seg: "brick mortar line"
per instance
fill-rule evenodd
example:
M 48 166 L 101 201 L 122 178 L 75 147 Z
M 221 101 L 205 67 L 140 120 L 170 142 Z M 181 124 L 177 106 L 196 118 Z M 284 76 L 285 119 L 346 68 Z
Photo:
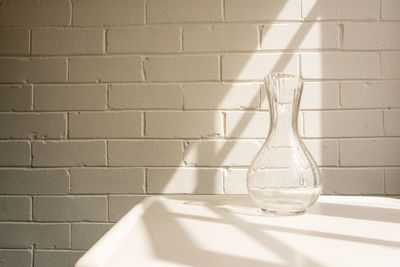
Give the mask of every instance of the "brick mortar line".
M 111 84 L 106 84 L 106 92 L 105 96 L 106 104 L 105 110 L 109 110 L 111 109 L 110 106 L 110 96 Z
M 143 17 L 144 21 L 144 25 L 147 25 L 148 21 L 147 17 L 148 15 L 147 16 L 148 4 L 148 0 L 145 0 L 144 3 L 144 19 Z
M 31 57 L 33 53 L 32 52 L 32 30 L 29 30 L 29 54 Z
M 110 169 L 124 169 L 143 168 L 172 169 L 209 169 L 232 168 L 248 168 L 250 165 L 237 164 L 239 165 L 204 165 L 196 164 L 192 166 L 187 166 L 182 163 L 182 165 L 172 165 L 160 166 L 154 165 L 132 166 L 123 165 L 119 166 L 88 166 L 79 168 L 75 166 L 71 166 L 68 168 L 87 169 L 99 169 L 103 170 Z M 57 194 L 32 194 L 26 193 L 4 194 L 0 194 L 0 195 L 5 196 L 35 196 L 33 197 L 42 196 L 94 196 L 106 196 L 110 193 L 105 193 L 102 194 L 94 192 L 96 193 L 79 193 Z M 317 166 L 323 168 L 327 167 L 338 168 L 400 168 L 400 165 L 341 165 L 326 164 Z M 39 167 L 27 170 L 42 170 L 46 168 L 47 171 L 58 170 L 62 167 L 56 166 L 52 168 L 47 166 L 43 168 Z M 0 168 L 0 170 L 23 170 L 18 168 L 12 168 L 8 167 L 6 168 Z M 139 195 L 140 193 L 134 193 L 130 193 Z M 112 193 L 110 194 L 119 194 L 117 193 Z
M 35 254 L 34 251 L 35 247 L 33 245 L 30 250 L 31 262 L 31 266 L 34 267 L 35 258 Z
M 148 173 L 147 168 L 144 168 L 144 194 L 148 194 Z
M 303 4 L 302 0 L 298 0 L 300 1 L 300 18 L 304 21 L 305 20 L 304 16 L 303 12 L 304 14 L 303 9 Z
M 96 85 L 101 86 L 108 85 L 147 85 L 151 84 L 158 85 L 169 85 L 173 84 L 177 85 L 184 84 L 206 84 L 213 85 L 224 84 L 229 85 L 234 84 L 238 85 L 245 84 L 264 84 L 264 82 L 261 78 L 260 80 L 231 80 L 229 81 L 225 80 L 221 82 L 219 81 L 166 81 L 168 82 L 157 81 L 147 82 L 139 81 L 125 82 L 127 81 L 115 82 L 52 82 L 30 83 L 17 82 L 15 83 L 0 83 L 0 86 L 32 85 L 33 87 L 38 86 L 52 86 L 56 85 L 63 86 L 83 86 Z M 400 78 L 398 79 L 361 79 L 354 78 L 350 79 L 346 78 L 347 79 L 302 79 L 306 82 L 312 82 L 310 83 L 319 82 L 350 82 L 388 82 L 400 82 Z
M 102 52 L 103 54 L 107 54 L 108 46 L 107 48 L 108 33 L 108 29 L 106 28 L 102 28 Z
M 63 59 L 67 58 L 72 59 L 95 59 L 100 58 L 107 59 L 105 58 L 144 57 L 173 57 L 196 56 L 222 56 L 237 55 L 250 56 L 273 55 L 294 55 L 298 54 L 302 55 L 311 54 L 316 54 L 321 55 L 334 53 L 335 54 L 364 54 L 395 53 L 400 52 L 400 48 L 378 49 L 344 49 L 337 47 L 339 48 L 321 48 L 299 49 L 259 49 L 257 48 L 245 50 L 234 50 L 228 51 L 224 50 L 208 51 L 188 51 L 166 52 L 129 52 L 105 53 L 74 54 L 69 53 L 61 54 L 35 54 L 31 55 L 25 54 L 15 54 L 11 55 L 5 54 L 0 54 L 0 59 Z
M 70 18 L 69 23 L 72 28 L 73 26 L 73 17 L 74 19 L 73 14 L 74 16 L 73 7 L 73 0 L 69 0 L 70 6 L 70 16 L 69 20 Z
M 224 22 L 225 22 L 226 12 L 226 4 L 225 0 L 222 0 L 221 3 L 221 21 Z
M 0 225 L 3 224 L 13 224 L 17 225 L 19 224 L 34 225 L 38 225 L 42 224 L 49 225 L 47 224 L 54 225 L 61 224 L 65 225 L 69 224 L 80 225 L 87 225 L 94 224 L 99 225 L 99 224 L 103 225 L 107 225 L 111 226 L 118 222 L 114 221 L 109 222 L 105 221 L 15 221 L 9 220 L 7 221 L 0 221 Z M 168 196 L 188 196 L 188 193 L 149 193 L 145 195 L 141 195 L 140 197 L 147 197 Z M 383 196 L 383 193 L 377 194 L 370 194 L 366 195 L 362 193 L 357 194 L 321 194 L 323 195 L 346 196 Z M 189 194 L 195 196 L 200 196 L 231 195 L 246 195 L 241 193 L 227 194 L 220 193 L 218 194 L 213 193 L 209 193 L 201 194 Z M 0 247 L 0 250 L 5 249 L 26 249 L 24 248 L 12 248 Z M 393 194 L 387 194 L 393 196 L 400 196 L 400 194 L 397 193 Z M 117 196 L 132 196 L 130 195 L 114 195 Z M 65 250 L 69 248 L 59 248 L 61 250 Z M 73 251 L 77 249 L 72 248 Z M 39 248 L 42 249 L 47 249 L 45 248 Z
M 55 251 L 62 252 L 85 252 L 88 250 L 79 249 L 73 248 L 75 249 L 56 248 L 38 248 L 34 249 L 35 251 L 36 252 L 51 252 Z M 114 222 L 113 224 L 115 224 Z
M 379 23 L 399 23 L 400 19 L 351 19 L 347 18 L 327 19 L 316 19 L 298 18 L 300 19 L 284 20 L 241 20 L 207 21 L 191 21 L 169 22 L 168 21 L 162 22 L 149 22 L 141 24 L 121 24 L 83 25 L 1 25 L 0 29 L 78 29 L 86 29 L 95 30 L 103 27 L 119 29 L 129 28 L 148 27 L 192 26 L 197 25 L 206 26 L 213 25 L 222 26 L 226 25 L 233 26 L 252 26 L 258 24 L 298 24 L 313 23 L 317 24 L 330 23 Z
M 267 133 L 264 137 L 217 137 L 213 138 L 191 137 L 145 137 L 106 137 L 98 138 L 94 137 L 82 138 L 83 137 L 68 139 L 0 139 L 0 142 L 6 143 L 16 141 L 30 141 L 34 143 L 63 143 L 86 142 L 91 141 L 95 142 L 118 141 L 175 141 L 179 142 L 184 141 L 208 141 L 206 142 L 215 141 L 260 141 L 265 140 Z M 379 139 L 382 140 L 384 139 L 391 140 L 400 138 L 399 135 L 388 136 L 384 135 L 378 136 L 328 136 L 324 137 L 316 136 L 318 137 L 310 136 L 299 136 L 304 140 L 364 140 L 368 139 L 373 140 Z
M 0 87 L 3 86 L 27 85 L 38 86 L 83 86 L 96 85 L 103 86 L 108 84 L 119 85 L 165 85 L 188 84 L 253 84 L 261 84 L 264 82 L 263 79 L 253 79 L 231 80 L 226 80 L 220 81 L 217 79 L 213 80 L 192 80 L 170 81 L 120 81 L 122 82 L 114 81 L 105 81 L 96 83 L 95 81 L 85 82 L 46 82 L 26 83 L 22 82 L 8 83 L 0 83 Z M 361 78 L 345 78 L 347 79 L 339 78 L 323 78 L 325 79 L 317 78 L 303 78 L 304 82 L 356 82 L 400 82 L 400 78 L 398 79 L 373 78 L 369 79 Z
M 228 166 L 224 165 L 218 166 L 188 166 L 183 165 L 179 166 L 155 166 L 131 167 L 127 166 L 123 167 L 113 166 L 91 167 L 71 167 L 71 169 L 78 170 L 90 169 L 91 170 L 119 170 L 124 169 L 128 170 L 135 169 L 176 169 L 195 170 L 199 169 L 210 170 L 222 170 L 227 168 L 232 169 L 246 169 L 250 166 L 248 165 Z M 106 193 L 93 192 L 83 193 L 77 193 L 69 192 L 64 194 L 51 194 L 47 193 L 41 194 L 18 193 L 13 194 L 7 193 L 0 193 L 0 196 L 7 197 L 30 197 L 53 196 L 79 196 L 83 197 L 88 196 L 102 196 L 127 194 L 128 195 L 136 195 L 141 196 L 147 193 L 141 193 L 133 192 L 129 193 L 125 192 L 120 193 L 116 192 Z M 348 165 L 344 166 L 334 165 L 317 165 L 321 168 L 351 169 L 368 168 L 374 168 L 395 169 L 400 168 L 400 165 L 364 165 L 356 166 Z M 59 168 L 38 168 L 35 170 L 45 170 L 49 171 L 54 170 L 59 170 Z M 0 170 L 19 170 L 23 171 L 27 169 L 13 168 L 15 169 L 7 168 L 0 168 Z
M 108 166 L 109 164 L 109 151 L 108 153 L 109 148 L 109 144 L 108 140 L 105 140 L 105 165 Z
M 219 81 L 219 79 L 214 79 L 210 80 L 190 80 L 168 81 L 128 81 L 105 81 L 97 83 L 95 81 L 85 82 L 70 82 L 72 83 L 64 82 L 47 82 L 25 83 L 21 82 L 9 83 L 0 83 L 0 87 L 2 86 L 25 85 L 42 86 L 46 85 L 51 86 L 59 85 L 61 86 L 74 85 L 78 86 L 93 85 L 105 85 L 109 84 L 120 85 L 163 85 L 180 84 L 178 83 L 187 84 L 214 84 L 218 83 L 223 84 L 253 84 L 259 84 L 263 83 L 263 79 L 253 79 L 231 80 L 225 80 Z M 400 79 L 387 79 L 383 78 L 379 79 L 375 78 L 368 79 L 358 78 L 336 79 L 338 78 L 303 78 L 303 82 L 338 82 L 336 81 L 357 82 L 396 82 L 400 81 Z
M 222 68 L 223 66 L 222 61 L 223 63 L 222 56 L 223 55 L 219 55 L 218 58 L 218 81 L 221 82 L 223 81 L 223 68 Z
M 386 182 L 386 171 L 387 170 L 383 169 L 383 191 L 384 195 L 388 195 L 387 191 Z

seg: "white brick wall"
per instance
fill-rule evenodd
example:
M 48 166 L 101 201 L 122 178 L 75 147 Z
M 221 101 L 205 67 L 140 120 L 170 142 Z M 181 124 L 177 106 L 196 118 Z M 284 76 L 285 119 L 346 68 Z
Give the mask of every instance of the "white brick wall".
M 71 267 L 79 257 L 125 213 L 148 194 L 229 194 L 246 193 L 246 169 L 265 139 L 269 126 L 269 106 L 262 78 L 271 71 L 283 71 L 300 75 L 305 81 L 299 120 L 299 131 L 306 145 L 322 169 L 324 194 L 353 194 L 400 195 L 400 10 L 400 0 L 251 0 L 39 0 L 1 1 L 0 9 L 0 261 L 9 266 L 27 267 L 54 266 Z

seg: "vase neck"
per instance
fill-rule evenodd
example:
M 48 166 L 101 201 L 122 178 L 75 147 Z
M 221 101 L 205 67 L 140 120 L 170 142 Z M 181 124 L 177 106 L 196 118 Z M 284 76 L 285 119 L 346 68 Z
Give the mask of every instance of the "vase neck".
M 285 135 L 289 132 L 294 134 L 297 133 L 297 119 L 298 121 L 297 102 L 283 103 L 278 103 L 274 102 L 272 106 L 271 112 L 272 126 L 272 130 L 276 132 L 280 132 L 279 135 Z
M 299 103 L 302 89 L 302 82 L 298 77 L 284 74 L 271 74 L 266 80 L 267 91 L 271 108 L 271 133 L 273 132 L 275 137 L 280 136 L 282 137 L 290 135 L 298 137 L 298 131 L 297 124 Z

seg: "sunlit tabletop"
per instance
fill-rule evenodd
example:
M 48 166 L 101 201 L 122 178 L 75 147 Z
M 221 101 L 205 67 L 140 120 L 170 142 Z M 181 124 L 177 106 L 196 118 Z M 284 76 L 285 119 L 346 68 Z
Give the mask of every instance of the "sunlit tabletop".
M 379 197 L 333 196 L 322 196 L 315 205 L 308 209 L 303 215 L 285 217 L 263 216 L 246 195 L 222 195 L 218 196 L 189 196 L 149 197 L 131 210 L 77 262 L 76 267 L 95 267 L 168 266 L 227 266 L 231 267 L 242 266 L 304 267 L 317 266 L 400 266 L 400 199 Z

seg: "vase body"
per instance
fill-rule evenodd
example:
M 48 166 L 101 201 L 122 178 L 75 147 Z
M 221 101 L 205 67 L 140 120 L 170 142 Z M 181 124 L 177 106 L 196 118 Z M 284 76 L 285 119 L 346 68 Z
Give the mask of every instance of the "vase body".
M 249 168 L 247 175 L 247 185 L 249 194 L 256 204 L 265 212 L 279 215 L 303 213 L 307 207 L 311 206 L 318 198 L 321 190 L 321 175 L 318 167 L 299 135 L 297 124 L 298 113 L 303 84 L 299 77 L 287 74 L 279 73 L 273 73 L 265 78 L 266 87 L 270 105 L 270 128 L 268 136 L 265 142 L 253 160 Z

